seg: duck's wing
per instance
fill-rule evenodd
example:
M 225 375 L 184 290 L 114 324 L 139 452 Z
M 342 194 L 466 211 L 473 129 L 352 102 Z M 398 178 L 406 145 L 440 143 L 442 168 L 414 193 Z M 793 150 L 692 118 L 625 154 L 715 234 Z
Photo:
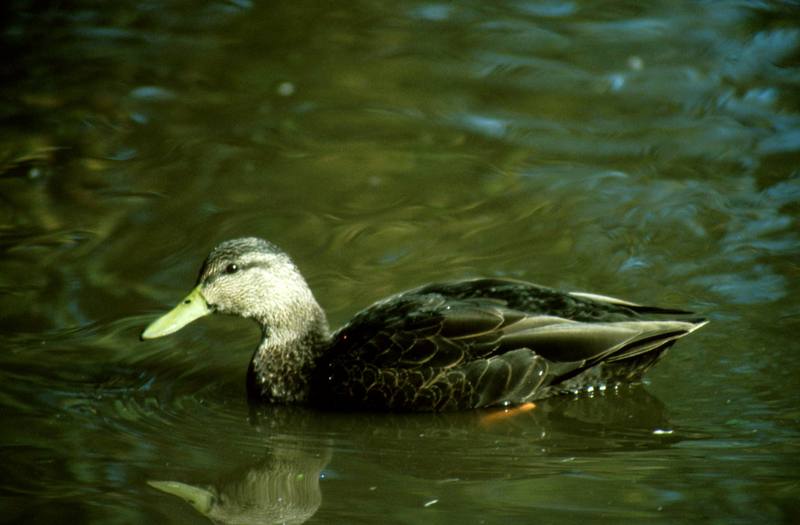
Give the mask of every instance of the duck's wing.
M 504 279 L 475 279 L 471 280 L 430 284 L 406 293 L 419 295 L 436 294 L 453 299 L 470 299 L 485 298 L 502 302 L 507 307 L 534 315 L 555 315 L 573 320 L 590 322 L 605 321 L 619 321 L 635 318 L 642 314 L 687 316 L 692 312 L 675 309 L 643 305 L 611 296 L 582 292 L 565 292 L 527 282 Z
M 435 293 L 398 297 L 394 301 L 378 304 L 360 314 L 351 323 L 336 334 L 333 352 L 349 359 L 365 361 L 379 367 L 453 367 L 472 360 L 492 357 L 520 348 L 527 348 L 553 363 L 582 362 L 592 363 L 604 360 L 622 360 L 645 352 L 690 333 L 704 324 L 702 320 L 647 320 L 631 318 L 621 321 L 578 321 L 557 315 L 535 314 L 508 307 L 505 301 L 487 297 L 469 298 L 454 298 Z
M 698 328 L 702 324 L 691 321 L 657 321 L 637 320 L 633 313 L 619 321 L 580 321 L 560 316 L 522 311 L 509 306 L 509 301 L 487 295 L 476 297 L 444 295 L 437 290 L 424 289 L 412 294 L 397 296 L 367 309 L 336 334 L 334 342 L 327 356 L 328 362 L 324 369 L 331 382 L 349 385 L 367 397 L 369 389 L 380 393 L 379 398 L 402 405 L 410 399 L 433 395 L 432 403 L 438 408 L 451 397 L 469 394 L 468 406 L 485 406 L 505 401 L 517 401 L 533 398 L 538 390 L 562 378 L 571 377 L 601 362 L 619 362 L 667 347 L 675 340 Z M 397 391 L 410 381 L 416 392 L 408 392 L 397 398 Z
M 632 311 L 639 314 L 676 315 L 691 315 L 694 313 L 685 310 L 644 305 L 621 299 L 605 295 L 583 292 L 569 292 L 569 296 L 582 299 L 589 303 L 610 305 Z

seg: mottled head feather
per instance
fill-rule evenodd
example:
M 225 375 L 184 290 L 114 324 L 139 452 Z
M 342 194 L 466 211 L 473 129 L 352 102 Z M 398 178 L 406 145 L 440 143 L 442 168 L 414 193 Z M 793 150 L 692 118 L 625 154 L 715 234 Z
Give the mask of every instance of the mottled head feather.
M 251 237 L 244 237 L 225 241 L 216 246 L 207 257 L 202 266 L 198 278 L 198 283 L 221 271 L 230 264 L 236 264 L 242 267 L 249 265 L 262 264 L 266 265 L 271 260 L 277 258 L 293 267 L 294 265 L 289 256 L 274 244 L 261 238 Z

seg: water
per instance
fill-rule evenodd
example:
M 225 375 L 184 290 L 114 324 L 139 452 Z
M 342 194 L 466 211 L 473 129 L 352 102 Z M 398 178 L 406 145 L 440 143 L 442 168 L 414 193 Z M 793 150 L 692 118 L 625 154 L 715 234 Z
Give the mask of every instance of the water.
M 664 522 L 777 523 L 796 521 L 800 512 L 797 370 L 800 167 L 800 19 L 793 3 L 694 2 L 632 3 L 572 2 L 353 3 L 322 7 L 312 2 L 61 2 L 50 5 L 13 0 L 4 4 L 2 44 L 10 61 L 2 69 L 0 157 L 0 448 L 0 520 L 5 522 L 208 523 L 205 513 L 219 522 L 398 523 Z M 510 277 L 703 312 L 713 323 L 682 341 L 648 376 L 647 385 L 541 402 L 534 410 L 499 422 L 488 412 L 424 415 L 328 414 L 297 408 L 250 410 L 244 396 L 244 371 L 259 334 L 256 327 L 238 318 L 204 319 L 170 338 L 140 344 L 140 329 L 189 291 L 205 252 L 222 239 L 255 234 L 276 242 L 295 258 L 335 326 L 380 297 L 429 281 L 482 275 Z

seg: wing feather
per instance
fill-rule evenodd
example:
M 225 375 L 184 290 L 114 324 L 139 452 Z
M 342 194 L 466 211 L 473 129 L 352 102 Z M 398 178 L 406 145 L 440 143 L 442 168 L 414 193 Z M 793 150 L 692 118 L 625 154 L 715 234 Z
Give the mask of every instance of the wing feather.
M 642 319 L 639 313 L 674 313 L 678 311 L 648 307 L 609 297 L 582 293 L 565 294 L 534 285 L 500 280 L 480 280 L 440 285 L 433 285 L 390 298 L 363 311 L 335 335 L 333 345 L 325 356 L 324 379 L 330 390 L 358 405 L 426 408 L 431 409 L 476 407 L 533 399 L 552 382 L 576 377 L 600 362 L 617 363 L 627 360 L 654 363 L 661 352 L 675 341 L 705 324 L 702 320 L 673 321 Z M 653 357 L 638 358 L 651 351 Z

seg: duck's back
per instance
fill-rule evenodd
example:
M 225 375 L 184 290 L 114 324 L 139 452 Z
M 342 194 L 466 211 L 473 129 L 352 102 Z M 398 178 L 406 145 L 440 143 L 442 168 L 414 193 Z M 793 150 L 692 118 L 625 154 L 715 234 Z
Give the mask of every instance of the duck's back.
M 311 385 L 312 403 L 338 409 L 452 410 L 524 402 L 567 391 L 619 381 L 635 380 L 656 361 L 675 340 L 700 326 L 699 321 L 652 321 L 641 318 L 640 313 L 673 313 L 677 311 L 640 306 L 607 297 L 566 293 L 528 283 L 495 279 L 482 279 L 429 285 L 393 296 L 362 311 L 334 335 L 333 342 L 318 363 Z

